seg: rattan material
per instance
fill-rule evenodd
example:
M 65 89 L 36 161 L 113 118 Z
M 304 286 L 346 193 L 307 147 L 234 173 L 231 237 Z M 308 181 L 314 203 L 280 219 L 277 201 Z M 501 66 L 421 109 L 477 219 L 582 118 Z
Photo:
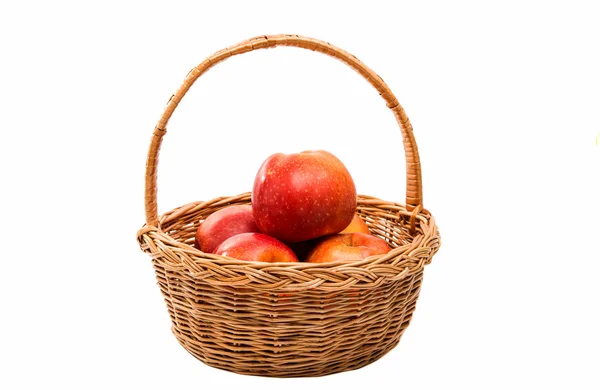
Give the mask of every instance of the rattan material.
M 317 376 L 359 368 L 378 359 L 395 346 L 411 320 L 422 283 L 424 266 L 430 262 L 440 245 L 439 234 L 433 218 L 422 206 L 421 174 L 417 148 L 408 118 L 383 80 L 352 55 L 325 42 L 294 35 L 257 37 L 216 53 L 191 71 L 178 91 L 171 98 L 155 129 L 148 155 L 146 174 L 146 224 L 138 233 L 140 248 L 151 256 L 158 282 L 172 320 L 172 330 L 183 347 L 205 364 L 243 374 L 284 377 Z M 374 234 L 385 239 L 393 249 L 386 255 L 373 256 L 360 262 L 304 263 L 266 263 L 242 261 L 201 252 L 193 247 L 195 231 L 207 215 L 229 205 L 250 203 L 250 193 L 188 204 L 158 217 L 156 211 L 156 168 L 162 136 L 166 133 L 166 125 L 176 106 L 197 78 L 217 63 L 231 56 L 257 49 L 277 46 L 295 46 L 321 52 L 341 60 L 356 70 L 379 91 L 396 117 L 402 132 L 407 163 L 407 206 L 362 195 L 358 199 L 358 212 Z

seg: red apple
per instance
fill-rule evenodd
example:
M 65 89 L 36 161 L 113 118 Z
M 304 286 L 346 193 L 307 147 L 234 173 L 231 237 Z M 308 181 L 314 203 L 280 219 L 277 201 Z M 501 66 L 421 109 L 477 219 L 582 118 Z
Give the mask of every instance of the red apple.
M 370 256 L 384 254 L 388 253 L 391 249 L 383 239 L 369 234 L 359 233 L 352 233 L 348 234 L 338 234 L 323 238 L 320 242 L 309 254 L 306 262 L 321 263 L 339 260 L 361 260 Z
M 298 259 L 292 250 L 280 241 L 267 235 L 259 233 L 243 233 L 229 238 L 219 245 L 214 254 L 226 256 L 242 260 L 269 262 L 298 262 Z
M 260 232 L 254 221 L 252 207 L 249 205 L 234 205 L 219 210 L 211 214 L 199 227 L 196 233 L 196 247 L 207 253 L 213 253 L 216 248 L 225 240 L 240 233 L 255 232 Z
M 306 151 L 301 153 L 287 155 L 280 153 L 272 155 L 264 161 L 256 176 L 252 193 L 252 203 L 256 224 L 262 232 L 288 243 L 304 241 L 325 235 L 337 233 L 344 229 L 351 221 L 356 211 L 357 197 L 356 190 L 352 177 L 342 162 L 329 152 L 323 151 Z
M 365 222 L 358 214 L 355 214 L 354 217 L 351 222 L 345 229 L 340 232 L 340 234 L 344 234 L 357 232 L 360 233 L 371 234 L 367 224 Z

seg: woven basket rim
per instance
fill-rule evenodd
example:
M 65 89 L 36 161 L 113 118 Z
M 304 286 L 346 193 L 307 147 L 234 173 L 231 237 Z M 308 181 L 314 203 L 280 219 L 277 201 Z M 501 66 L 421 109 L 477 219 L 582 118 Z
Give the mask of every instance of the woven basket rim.
M 434 218 L 428 210 L 422 209 L 416 217 L 418 221 L 418 233 L 412 237 L 412 242 L 394 248 L 388 253 L 384 255 L 374 255 L 359 261 L 336 261 L 323 263 L 293 262 L 279 262 L 275 263 L 241 260 L 219 255 L 204 252 L 186 243 L 178 241 L 158 227 L 144 225 L 138 232 L 138 240 L 141 246 L 147 238 L 155 242 L 159 241 L 163 247 L 158 250 L 163 252 L 166 247 L 177 248 L 180 254 L 184 254 L 192 261 L 185 261 L 179 257 L 178 266 L 183 266 L 189 273 L 193 275 L 199 272 L 198 267 L 222 268 L 242 273 L 246 270 L 270 273 L 274 272 L 297 271 L 326 271 L 336 272 L 342 270 L 354 270 L 358 273 L 363 272 L 369 272 L 369 267 L 384 266 L 389 266 L 409 258 L 408 253 L 424 248 L 423 241 L 427 232 L 432 236 L 438 235 L 437 228 Z M 233 197 L 221 197 L 205 202 L 193 202 L 174 209 L 161 215 L 160 221 L 170 214 L 185 215 L 181 210 L 193 210 L 197 211 L 210 204 L 219 203 L 227 207 L 225 200 L 231 199 L 242 201 L 250 199 L 250 191 Z M 405 217 L 411 215 L 402 204 L 382 200 L 366 195 L 358 195 L 358 205 L 374 203 L 392 205 L 399 208 L 400 213 Z M 418 273 L 429 262 L 418 262 L 416 267 L 403 267 L 393 278 L 401 278 Z
M 384 262 L 389 259 L 396 256 L 397 253 L 412 246 L 408 244 L 391 249 L 386 255 L 373 255 L 359 261 L 355 260 L 344 260 L 332 261 L 321 263 L 315 263 L 299 261 L 300 262 L 265 262 L 249 260 L 242 260 L 226 256 L 203 252 L 193 246 L 177 241 L 167 234 L 155 228 L 145 229 L 145 225 L 138 233 L 138 237 L 151 231 L 154 231 L 164 237 L 164 241 L 172 243 L 177 246 L 186 246 L 190 252 L 203 256 L 199 261 L 208 260 L 205 258 L 210 258 L 212 264 L 225 265 L 239 265 L 246 266 L 257 269 L 270 268 L 286 268 L 298 268 L 302 269 L 309 268 L 338 268 L 342 266 L 354 266 L 358 267 L 369 264 L 374 264 Z

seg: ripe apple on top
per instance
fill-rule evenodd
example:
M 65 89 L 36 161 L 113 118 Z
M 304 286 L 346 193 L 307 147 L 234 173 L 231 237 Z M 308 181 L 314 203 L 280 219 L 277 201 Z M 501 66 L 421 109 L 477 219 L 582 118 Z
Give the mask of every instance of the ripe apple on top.
M 275 154 L 266 159 L 256 175 L 252 193 L 252 204 L 255 222 L 262 232 L 288 243 L 294 243 L 340 232 L 351 222 L 355 214 L 357 199 L 356 189 L 352 177 L 342 162 L 329 152 L 323 151 L 306 151 L 299 153 L 286 155 L 281 153 Z

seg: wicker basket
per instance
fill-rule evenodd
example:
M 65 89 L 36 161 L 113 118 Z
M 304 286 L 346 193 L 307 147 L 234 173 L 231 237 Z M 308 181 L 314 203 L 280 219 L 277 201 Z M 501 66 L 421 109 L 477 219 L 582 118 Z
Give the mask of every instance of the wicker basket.
M 295 35 L 260 36 L 217 52 L 190 71 L 179 89 L 171 98 L 154 131 L 147 159 L 145 203 L 146 223 L 137 236 L 141 249 L 151 256 L 157 279 L 172 321 L 172 330 L 180 344 L 195 357 L 208 365 L 242 374 L 282 377 L 320 376 L 362 367 L 378 359 L 396 346 L 411 320 L 422 283 L 424 266 L 430 262 L 441 244 L 433 216 L 422 207 L 422 189 L 419 157 L 411 125 L 402 107 L 383 80 L 354 56 L 325 42 Z M 250 193 L 188 204 L 157 217 L 156 170 L 161 142 L 168 121 L 177 105 L 195 81 L 210 68 L 227 58 L 247 52 L 277 46 L 293 46 L 323 53 L 342 61 L 362 75 L 379 92 L 396 118 L 403 136 L 407 173 L 407 206 L 359 194 L 357 212 L 366 222 L 372 233 L 386 240 L 393 249 L 386 255 L 373 256 L 359 262 L 305 263 L 267 263 L 243 261 L 201 252 L 193 246 L 194 234 L 200 223 L 213 212 L 233 204 L 250 204 Z

